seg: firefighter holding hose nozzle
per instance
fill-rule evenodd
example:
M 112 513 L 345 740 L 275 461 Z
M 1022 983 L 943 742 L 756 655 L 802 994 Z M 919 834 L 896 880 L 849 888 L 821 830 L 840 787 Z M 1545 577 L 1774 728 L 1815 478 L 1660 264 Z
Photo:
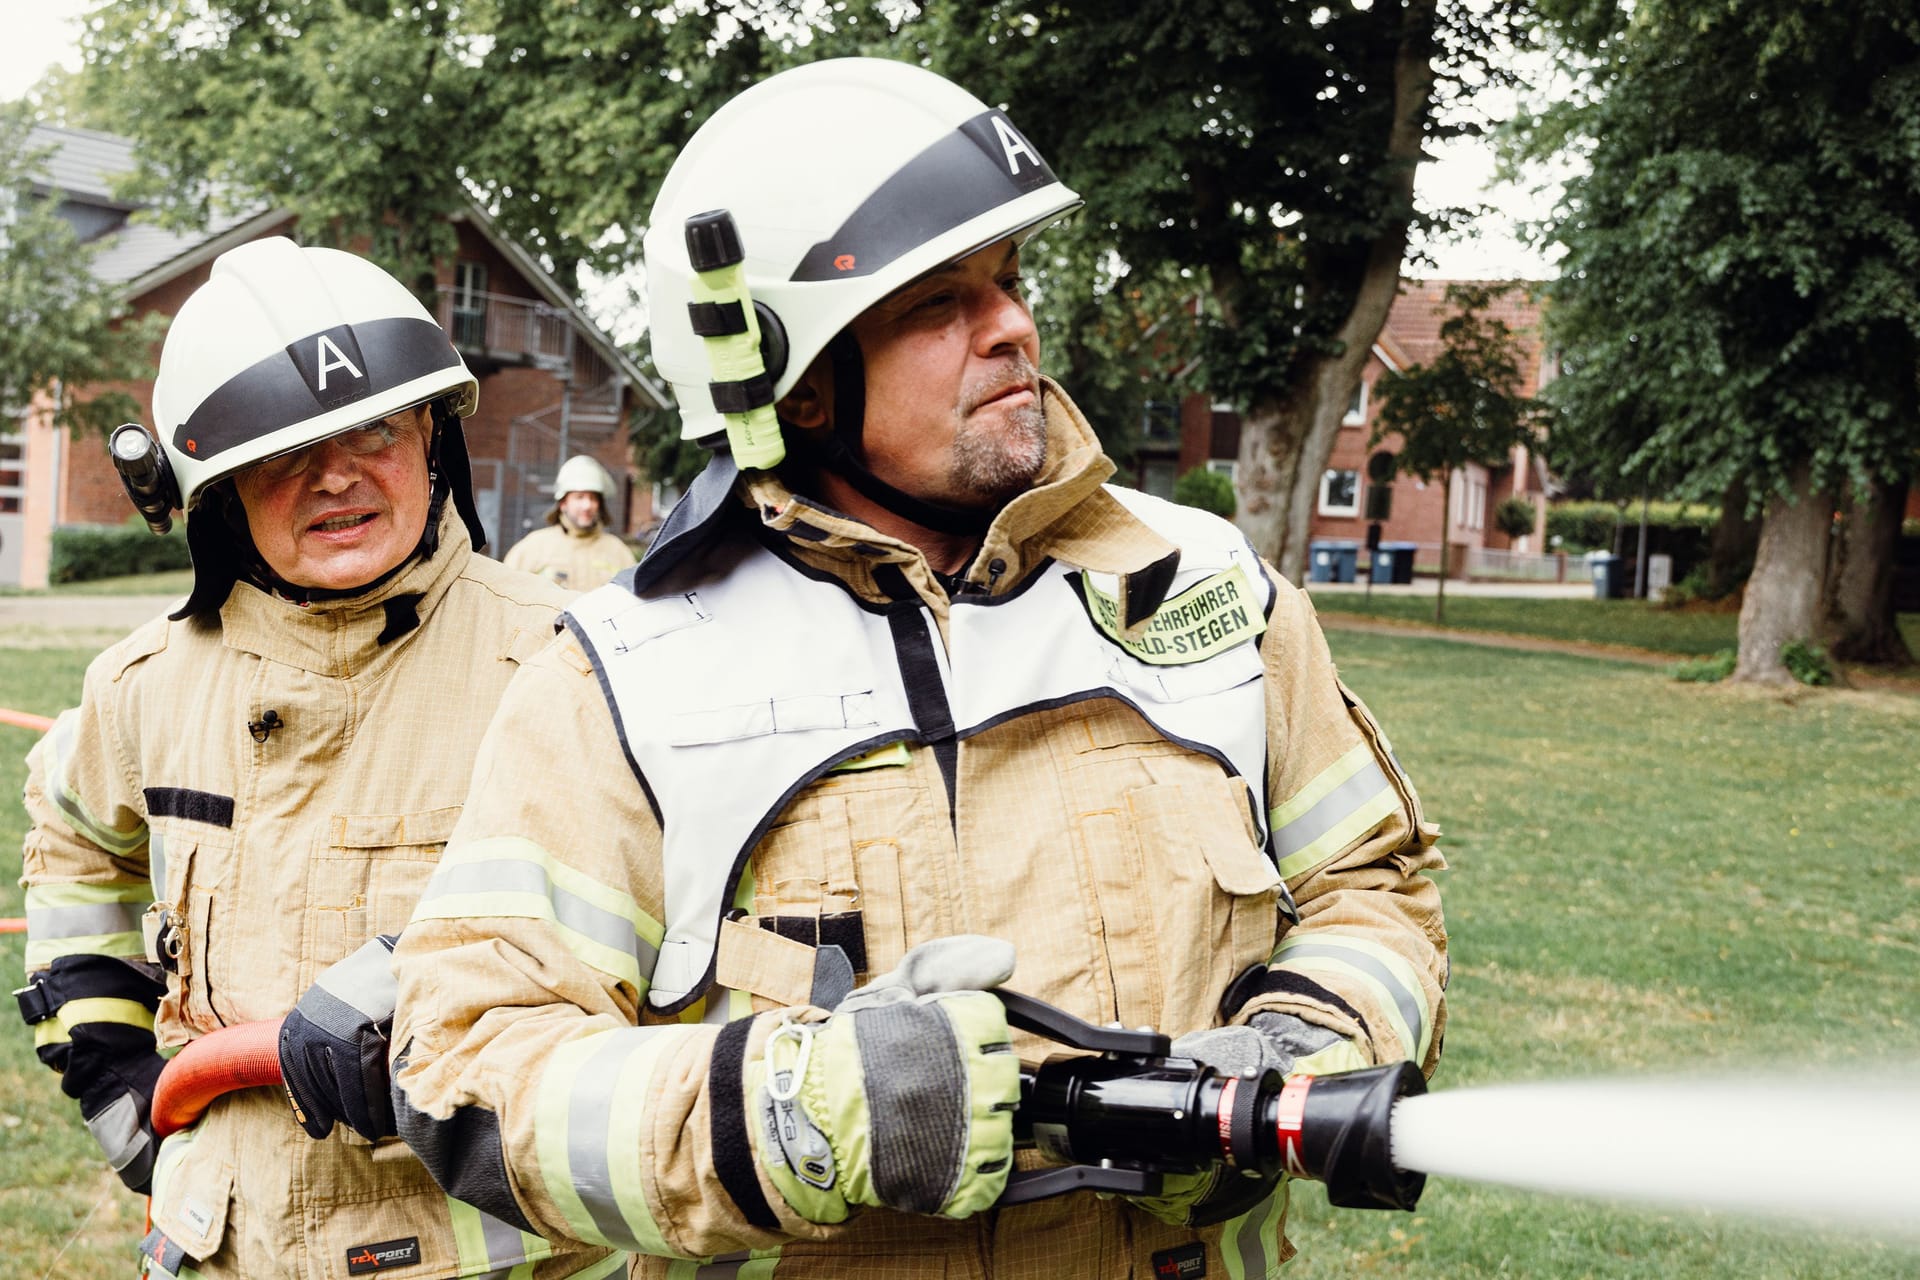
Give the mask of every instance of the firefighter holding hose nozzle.
M 79 707 L 63 714 L 30 755 L 25 852 L 28 982 L 16 996 L 37 1047 L 124 1183 L 152 1196 L 146 1275 L 318 1278 L 400 1267 L 408 1277 L 608 1275 L 625 1263 L 603 1246 L 549 1242 L 448 1199 L 394 1135 L 379 1014 L 391 1005 L 390 937 L 401 929 L 460 810 L 479 736 L 514 667 L 547 640 L 565 592 L 484 558 L 461 421 L 474 411 L 479 387 L 443 331 L 403 285 L 365 259 L 272 236 L 225 252 L 171 322 L 152 400 L 157 432 L 132 424 L 116 432 L 111 450 L 141 515 L 158 530 L 183 512 L 193 564 L 192 591 L 171 615 L 145 625 L 90 664 Z M 286 1016 L 268 1044 L 287 1088 L 220 1093 L 196 1125 L 157 1142 L 151 1110 L 163 1061 L 156 1048 Z
M 1020 274 L 1027 239 L 1080 204 L 1013 121 L 948 81 L 904 62 L 847 58 L 801 66 L 745 90 L 699 128 L 663 184 L 645 238 L 654 361 L 674 385 L 684 432 L 714 453 L 637 568 L 569 605 L 564 634 L 517 673 L 487 734 L 464 814 L 395 951 L 395 1123 L 451 1194 L 525 1230 L 633 1250 L 637 1277 L 688 1274 L 701 1260 L 775 1276 L 1026 1277 L 1268 1276 L 1288 1255 L 1282 1166 L 1252 1161 L 1049 1193 L 1050 1146 L 1015 1127 L 1051 1048 L 993 993 L 1010 987 L 1098 1026 L 1159 1027 L 1173 1052 L 1251 1082 L 1378 1064 L 1431 1072 L 1442 1040 L 1446 962 L 1433 829 L 1373 717 L 1339 682 L 1309 604 L 1225 521 L 1105 483 L 1114 469 L 1067 392 L 1045 377 Z

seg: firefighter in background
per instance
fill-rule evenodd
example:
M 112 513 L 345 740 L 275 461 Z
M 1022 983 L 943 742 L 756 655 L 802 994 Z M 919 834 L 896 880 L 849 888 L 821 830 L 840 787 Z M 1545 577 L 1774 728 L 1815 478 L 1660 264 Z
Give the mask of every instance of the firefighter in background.
M 1036 1063 L 1048 1046 L 1009 1029 L 992 987 L 1004 983 L 1093 1022 L 1155 1027 L 1180 1037 L 1174 1050 L 1221 1066 L 1323 1071 L 1439 1056 L 1446 963 L 1433 830 L 1372 716 L 1339 682 L 1307 600 L 1216 517 L 1102 484 L 1114 470 L 1068 395 L 1044 376 L 1019 270 L 1024 239 L 1080 204 L 1008 118 L 935 74 L 898 62 L 850 58 L 809 64 L 750 87 L 701 126 L 664 182 L 645 241 L 655 362 L 673 383 L 686 434 L 718 448 L 635 572 L 570 604 L 566 632 L 517 674 L 483 743 L 467 807 L 396 951 L 396 1123 L 451 1193 L 527 1230 L 635 1250 L 637 1276 L 713 1274 L 1024 1278 L 1270 1275 L 1285 1258 L 1285 1186 L 1225 1169 L 1175 1180 L 1152 1200 L 1074 1195 L 994 1210 L 1011 1168 L 1038 1160 L 1012 1147 L 1019 1058 Z M 736 222 L 749 300 L 689 255 L 719 209 Z M 750 340 L 754 316 L 767 374 L 719 378 L 706 343 Z M 777 399 L 781 461 L 725 417 L 751 404 Z
M 79 707 L 63 714 L 30 754 L 25 852 L 28 984 L 17 996 L 38 1048 L 125 1184 L 152 1195 L 147 1274 L 243 1278 L 348 1276 L 377 1260 L 412 1277 L 612 1275 L 626 1264 L 601 1246 L 555 1245 L 446 1197 L 393 1133 L 382 1036 L 341 1040 L 339 1011 L 391 1006 L 390 937 L 402 927 L 460 810 L 479 734 L 517 665 L 549 640 L 564 593 L 483 558 L 461 421 L 476 405 L 477 385 L 441 330 L 402 284 L 362 258 L 270 237 L 226 252 L 170 324 L 152 401 L 165 464 L 157 510 L 184 510 L 195 576 L 179 609 L 142 627 L 90 663 Z M 253 1090 L 219 1097 L 199 1124 L 155 1146 L 148 1113 L 164 1045 L 289 1012 L 280 1050 L 288 1091 Z M 115 434 L 129 454 L 153 444 L 137 426 Z
M 547 528 L 536 530 L 517 543 L 503 559 L 507 567 L 538 574 L 571 591 L 586 591 L 602 585 L 637 559 L 629 546 L 605 527 L 606 512 L 615 495 L 613 478 L 599 461 L 587 455 L 574 455 L 557 472 L 554 488 L 556 504 L 546 517 Z

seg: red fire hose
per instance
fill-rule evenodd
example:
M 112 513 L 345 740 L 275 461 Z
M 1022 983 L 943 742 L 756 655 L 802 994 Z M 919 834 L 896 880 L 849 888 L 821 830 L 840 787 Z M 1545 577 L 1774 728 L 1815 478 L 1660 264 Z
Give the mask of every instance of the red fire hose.
M 150 1116 L 156 1136 L 163 1138 L 196 1122 L 218 1095 L 247 1088 L 281 1085 L 282 1079 L 278 1049 L 280 1018 L 235 1025 L 195 1039 L 170 1060 L 158 1078 Z

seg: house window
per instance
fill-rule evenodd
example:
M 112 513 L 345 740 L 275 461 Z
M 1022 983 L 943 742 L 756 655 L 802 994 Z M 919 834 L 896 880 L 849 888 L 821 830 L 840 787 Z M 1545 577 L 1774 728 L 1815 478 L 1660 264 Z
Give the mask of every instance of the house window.
M 484 264 L 461 260 L 456 262 L 452 314 L 454 343 L 457 347 L 483 349 L 486 345 L 486 302 L 487 272 Z
M 1237 460 L 1233 459 L 1211 458 L 1205 464 L 1208 471 L 1224 474 L 1237 484 Z
M 1343 425 L 1359 425 L 1364 423 L 1368 401 L 1368 385 L 1363 379 L 1356 387 L 1343 419 Z
M 1356 516 L 1359 510 L 1359 471 L 1348 469 L 1330 469 L 1324 473 L 1320 492 L 1319 513 L 1328 516 Z
M 1175 402 L 1149 399 L 1142 404 L 1142 431 L 1144 442 L 1151 444 L 1178 444 L 1181 436 L 1179 405 Z
M 1150 495 L 1171 501 L 1176 477 L 1176 461 L 1169 459 L 1153 459 L 1145 462 L 1142 467 L 1141 478 L 1141 489 Z

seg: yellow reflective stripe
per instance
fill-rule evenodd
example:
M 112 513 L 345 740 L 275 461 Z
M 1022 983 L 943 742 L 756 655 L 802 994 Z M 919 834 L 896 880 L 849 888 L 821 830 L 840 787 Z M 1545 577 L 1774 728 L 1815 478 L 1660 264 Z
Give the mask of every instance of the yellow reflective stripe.
M 657 1256 L 684 1257 L 668 1245 L 646 1202 L 642 1173 L 643 1149 L 653 1071 L 660 1060 L 685 1041 L 689 1030 L 674 1026 L 620 1028 L 593 1034 L 565 1044 L 552 1054 L 535 1090 L 535 1146 L 543 1181 L 575 1238 Z
M 58 715 L 54 726 L 41 741 L 47 754 L 46 791 L 73 831 L 109 852 L 128 857 L 146 841 L 147 827 L 143 820 L 125 831 L 100 820 L 67 781 L 78 723 L 78 709 L 69 709 Z
M 86 997 L 66 1000 L 55 1013 L 55 1019 L 70 1030 L 77 1026 L 88 1023 L 114 1023 L 150 1029 L 154 1026 L 154 1014 L 138 1001 L 109 997 Z
M 616 1252 L 578 1272 L 573 1273 L 567 1280 L 603 1280 L 616 1274 L 625 1275 L 628 1271 L 630 1264 L 630 1255 L 624 1252 Z
M 905 741 L 898 741 L 874 749 L 866 753 L 843 762 L 828 771 L 832 773 L 855 772 L 878 768 L 906 766 L 911 763 L 910 751 Z
M 70 1043 L 70 1036 L 57 1019 L 47 1019 L 34 1025 L 34 1046 L 36 1050 L 49 1045 Z
M 25 966 L 29 971 L 47 967 L 61 956 L 85 954 L 120 958 L 143 959 L 145 955 L 144 942 L 139 932 L 70 937 L 28 942 L 24 958 Z
M 1289 879 L 1318 865 L 1359 839 L 1398 808 L 1398 794 L 1369 744 L 1363 742 L 1351 749 L 1269 813 L 1269 825 L 1282 879 Z
M 1364 742 L 1354 747 L 1312 779 L 1293 796 L 1270 811 L 1270 823 L 1276 830 L 1286 826 L 1307 812 L 1325 796 L 1361 770 L 1374 757 L 1371 748 Z
M 461 1201 L 448 1196 L 447 1202 L 461 1275 L 486 1277 L 490 1280 L 532 1280 L 536 1263 L 553 1255 L 553 1245 L 541 1237 L 524 1232 Z
M 120 884 L 66 883 L 35 883 L 25 890 L 25 907 L 30 910 L 118 904 L 144 905 L 152 901 L 150 889 L 143 880 Z
M 1389 785 L 1367 801 L 1362 807 L 1310 844 L 1282 857 L 1277 865 L 1282 880 L 1290 879 L 1324 862 L 1363 837 L 1396 811 L 1400 801 Z
M 1413 967 L 1404 957 L 1370 940 L 1359 936 L 1315 930 L 1292 935 L 1283 940 L 1273 957 L 1274 966 L 1301 972 L 1336 974 L 1362 984 L 1373 994 L 1373 1001 L 1384 1013 L 1408 1058 L 1417 1063 L 1424 1061 L 1429 1045 L 1432 1021 L 1423 988 Z
M 776 1247 L 742 1253 L 730 1253 L 703 1260 L 675 1261 L 667 1269 L 667 1280 L 773 1280 L 780 1256 L 780 1249 Z
M 453 847 L 443 856 L 414 912 L 414 919 L 530 918 L 547 921 L 578 959 L 645 994 L 664 928 L 629 895 L 597 881 L 560 862 L 536 842 L 518 837 L 493 837 Z
M 1230 1220 L 1225 1224 L 1220 1240 L 1220 1248 L 1231 1280 L 1265 1280 L 1279 1264 L 1279 1246 L 1287 1210 L 1289 1195 L 1289 1183 L 1284 1176 L 1269 1196 L 1244 1214 Z

